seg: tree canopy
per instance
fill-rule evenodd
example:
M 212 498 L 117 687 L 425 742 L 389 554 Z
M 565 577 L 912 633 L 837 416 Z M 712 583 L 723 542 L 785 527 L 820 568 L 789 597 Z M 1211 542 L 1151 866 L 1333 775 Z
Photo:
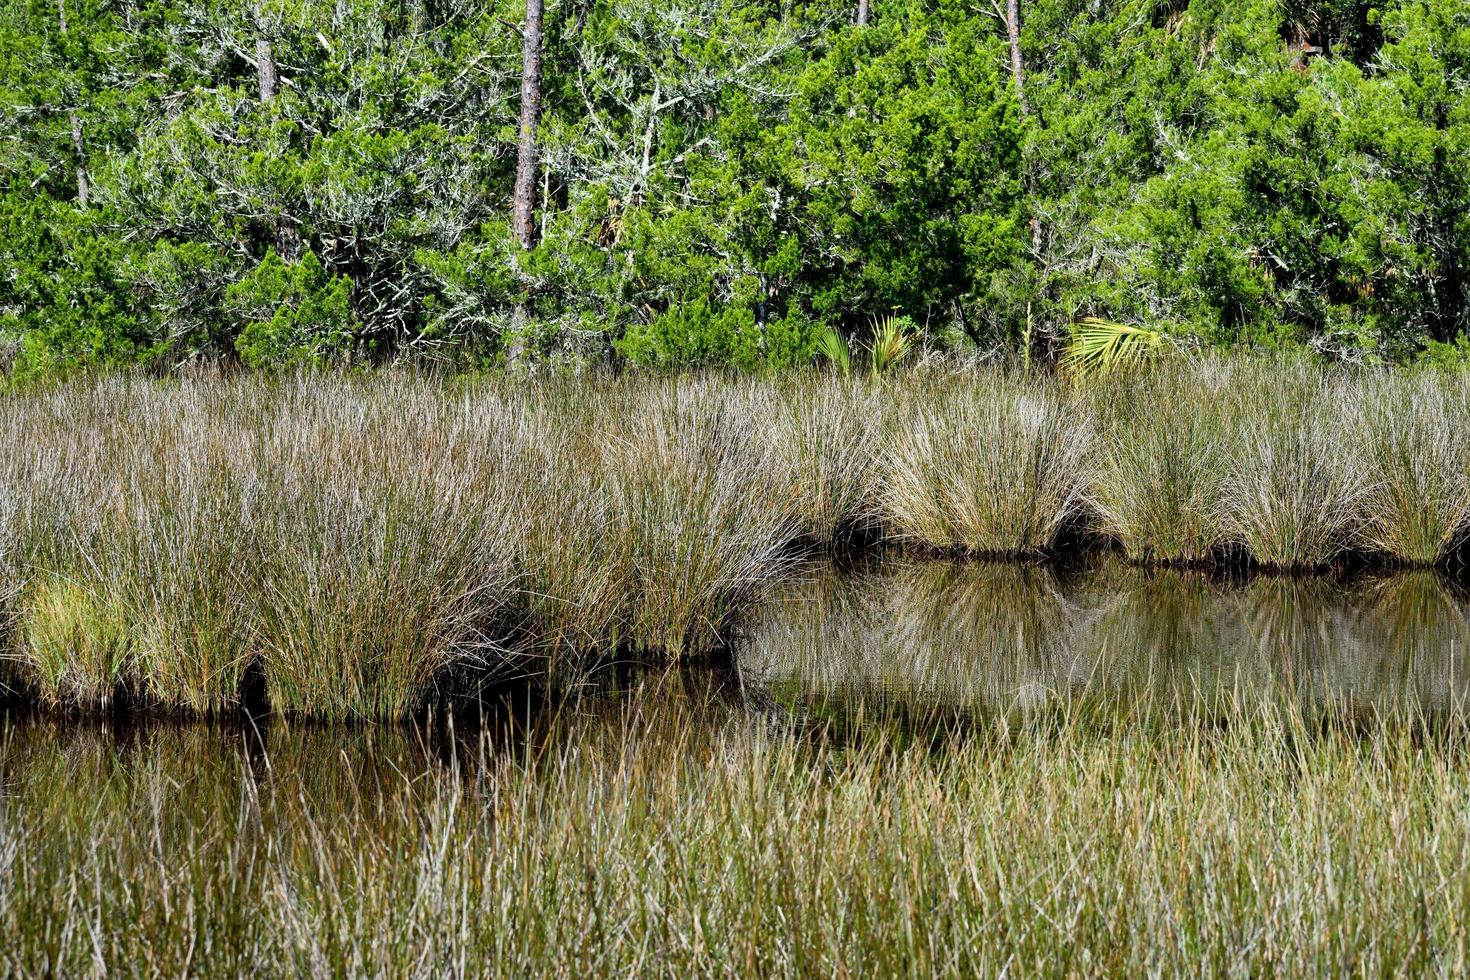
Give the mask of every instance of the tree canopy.
M 881 316 L 909 315 L 935 343 L 1003 350 L 1091 315 L 1196 335 L 1211 343 L 1313 347 L 1327 356 L 1404 358 L 1470 348 L 1470 0 L 1021 0 L 1009 25 L 1006 5 L 939 0 L 870 0 L 860 24 L 857 0 L 552 0 L 544 5 L 534 243 L 513 228 L 525 0 L 0 0 L 0 359 L 20 375 L 112 363 L 360 363 L 407 356 L 490 362 L 514 348 L 540 358 L 587 357 L 661 366 L 782 364 L 809 359 L 823 330 L 859 333 Z

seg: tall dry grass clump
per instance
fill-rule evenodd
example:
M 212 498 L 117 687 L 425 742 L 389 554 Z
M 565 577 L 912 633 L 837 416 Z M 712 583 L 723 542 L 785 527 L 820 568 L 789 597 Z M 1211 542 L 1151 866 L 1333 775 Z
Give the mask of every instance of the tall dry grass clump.
M 513 572 L 508 545 L 514 517 L 491 490 L 497 484 L 455 458 L 462 421 L 427 382 L 402 380 L 392 388 L 361 391 L 314 379 L 294 384 L 278 401 L 266 454 L 269 495 L 258 517 L 260 599 L 254 634 L 272 704 L 289 711 L 329 716 L 392 716 L 406 713 L 440 673 L 493 652 L 499 635 L 497 613 L 510 603 Z
M 14 652 L 27 682 L 47 701 L 93 707 L 109 705 L 117 695 L 208 713 L 233 704 L 247 655 L 243 598 L 250 591 L 241 576 L 247 539 L 241 520 L 249 494 L 238 478 L 249 452 L 227 420 L 238 405 L 236 387 L 218 381 L 184 382 L 167 388 L 139 379 L 113 378 L 88 386 L 71 386 L 37 397 L 17 442 L 28 469 L 7 479 L 23 510 L 20 551 L 25 581 L 18 604 Z
M 820 546 L 872 530 L 881 519 L 878 489 L 882 446 L 887 437 L 886 400 L 879 389 L 862 377 L 813 376 L 802 374 L 782 381 L 772 393 L 777 407 L 773 435 L 797 497 L 797 515 L 804 536 Z
M 150 703 L 211 715 L 234 706 L 254 651 L 251 639 L 259 587 L 255 520 L 268 488 L 260 484 L 258 435 L 235 419 L 258 410 L 258 400 L 247 393 L 211 387 L 190 392 L 199 404 L 181 406 L 174 393 L 157 393 L 159 414 L 172 404 L 175 415 L 152 465 L 142 461 L 130 498 L 125 485 L 119 495 L 123 510 L 108 527 L 97 527 L 98 544 L 113 567 L 104 577 L 122 590 L 135 658 L 137 694 Z
M 1463 376 L 1432 374 L 1397 375 L 1383 372 L 1365 381 L 1358 421 L 1361 443 L 1359 462 L 1364 471 L 1365 494 L 1361 503 L 1360 544 L 1367 549 L 1413 565 L 1432 566 L 1458 545 L 1470 528 L 1470 399 L 1470 385 Z
M 510 641 L 525 655 L 520 671 L 541 672 L 564 666 L 576 669 L 578 659 L 621 639 L 630 601 L 630 573 L 603 464 L 602 411 L 637 412 L 636 402 L 603 393 L 595 396 L 590 385 L 555 380 L 537 387 L 481 386 L 465 395 L 468 425 L 463 448 L 463 463 L 484 474 L 485 490 L 508 516 L 510 533 L 506 543 L 514 574 Z
M 1323 567 L 1351 546 L 1367 481 L 1361 467 L 1353 457 L 1352 424 L 1357 408 L 1358 389 L 1350 379 L 1312 367 L 1267 363 L 1255 366 L 1229 387 L 1231 420 L 1229 474 L 1225 487 L 1230 528 L 1237 541 L 1263 566 L 1287 569 Z
M 795 484 L 789 447 L 770 423 L 780 410 L 766 381 L 636 378 L 592 383 L 557 380 L 530 388 L 493 385 L 468 396 L 492 437 L 466 440 L 477 466 L 491 465 L 501 473 L 493 491 L 517 520 L 508 542 L 516 571 L 517 641 L 542 665 L 636 649 L 671 657 L 696 656 L 719 644 L 730 621 L 787 562 L 786 549 L 803 528 L 802 489 Z
M 1180 365 L 1164 364 L 1117 379 L 1102 378 L 1090 393 L 1098 421 L 1096 478 L 1091 495 L 1102 531 L 1118 540 L 1131 560 L 1146 563 L 1200 563 L 1212 560 L 1228 533 L 1224 489 L 1228 460 L 1225 443 L 1227 421 L 1221 407 L 1233 373 L 1227 364 L 1208 362 Z
M 988 555 L 1036 556 L 1051 547 L 1064 527 L 1082 513 L 1089 481 L 1091 427 L 1083 407 L 1062 390 L 992 372 L 979 377 L 933 382 L 905 391 L 897 404 L 885 460 L 884 513 L 898 536 L 934 548 Z
M 628 640 L 635 646 L 681 656 L 703 654 L 719 644 L 730 621 L 784 565 L 783 551 L 799 531 L 799 497 L 772 441 L 763 437 L 768 390 L 741 383 L 717 389 L 698 379 L 674 382 L 644 396 L 645 415 L 623 419 L 608 432 L 604 458 L 617 533 L 623 533 L 634 598 L 630 609 Z
M 233 708 L 258 667 L 272 707 L 322 718 L 400 716 L 436 693 L 438 681 L 535 673 L 636 648 L 667 657 L 700 655 L 720 643 L 732 620 L 787 563 L 792 540 L 866 491 L 866 476 L 838 476 L 837 452 L 823 443 L 803 444 L 782 421 L 786 398 L 769 382 L 717 378 L 450 382 L 391 373 L 378 376 L 152 380 L 116 376 L 8 399 L 14 452 L 0 471 L 5 500 L 14 502 L 16 614 L 9 662 L 47 704 L 96 708 L 122 701 L 204 714 Z M 795 468 L 816 461 L 831 472 L 819 487 L 807 486 Z

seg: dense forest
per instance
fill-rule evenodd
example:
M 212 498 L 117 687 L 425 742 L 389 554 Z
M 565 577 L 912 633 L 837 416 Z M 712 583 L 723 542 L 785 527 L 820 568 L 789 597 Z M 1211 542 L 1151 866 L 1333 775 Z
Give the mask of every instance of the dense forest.
M 930 346 L 976 353 L 1051 351 L 1078 317 L 1099 316 L 1188 336 L 1203 344 L 1310 348 L 1331 359 L 1458 358 L 1470 344 L 1470 0 L 478 0 L 0 0 L 0 364 L 17 377 L 92 365 L 360 363 L 420 357 L 476 363 L 587 358 L 656 366 L 807 362 L 823 330 L 861 337 L 878 316 L 910 316 Z

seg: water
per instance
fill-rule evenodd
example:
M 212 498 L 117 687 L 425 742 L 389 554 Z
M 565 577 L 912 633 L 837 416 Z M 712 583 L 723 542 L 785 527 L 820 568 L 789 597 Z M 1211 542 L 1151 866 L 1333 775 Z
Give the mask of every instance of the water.
M 848 569 L 819 563 L 777 589 L 741 627 L 730 663 L 662 672 L 616 670 L 568 703 L 518 697 L 453 723 L 345 728 L 264 720 L 246 726 L 10 719 L 0 746 L 0 763 L 11 786 L 31 769 L 103 783 L 143 768 L 161 769 L 179 785 L 197 785 L 200 772 L 224 769 L 232 786 L 266 777 L 327 795 L 391 785 L 429 771 L 477 772 L 497 754 L 531 751 L 631 724 L 653 728 L 661 711 L 712 729 L 772 726 L 862 738 L 866 729 L 1014 717 L 1082 703 L 1101 713 L 1204 712 L 1223 704 L 1292 703 L 1363 717 L 1410 716 L 1459 721 L 1470 698 L 1470 597 L 1451 579 L 1425 572 L 1373 576 L 1220 578 L 1196 572 L 1138 569 L 1112 559 L 1072 566 L 886 561 Z M 623 711 L 634 691 L 643 694 L 635 718 Z
M 1275 701 L 1329 707 L 1357 714 L 1458 717 L 1470 692 L 1470 600 L 1453 581 L 1425 571 L 1388 576 L 1219 578 L 1188 571 L 1144 570 L 1108 559 L 1066 569 L 1008 564 L 891 563 L 845 573 L 826 566 L 785 590 L 756 617 L 737 663 L 744 686 L 795 710 L 811 706 L 847 717 L 876 708 L 983 715 L 1020 712 L 1082 700 L 1132 711 Z

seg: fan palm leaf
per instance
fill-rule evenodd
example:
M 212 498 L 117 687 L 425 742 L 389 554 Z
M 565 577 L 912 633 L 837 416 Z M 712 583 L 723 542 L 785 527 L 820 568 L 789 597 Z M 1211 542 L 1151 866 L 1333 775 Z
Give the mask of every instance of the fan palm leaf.
M 845 377 L 851 374 L 851 349 L 845 337 L 833 327 L 827 326 L 817 336 L 816 350 L 839 374 Z
M 1158 352 L 1166 341 L 1162 331 L 1129 325 L 1094 317 L 1078 320 L 1072 328 L 1070 341 L 1063 356 L 1063 365 L 1081 377 L 1110 373 L 1117 369 L 1135 366 Z

